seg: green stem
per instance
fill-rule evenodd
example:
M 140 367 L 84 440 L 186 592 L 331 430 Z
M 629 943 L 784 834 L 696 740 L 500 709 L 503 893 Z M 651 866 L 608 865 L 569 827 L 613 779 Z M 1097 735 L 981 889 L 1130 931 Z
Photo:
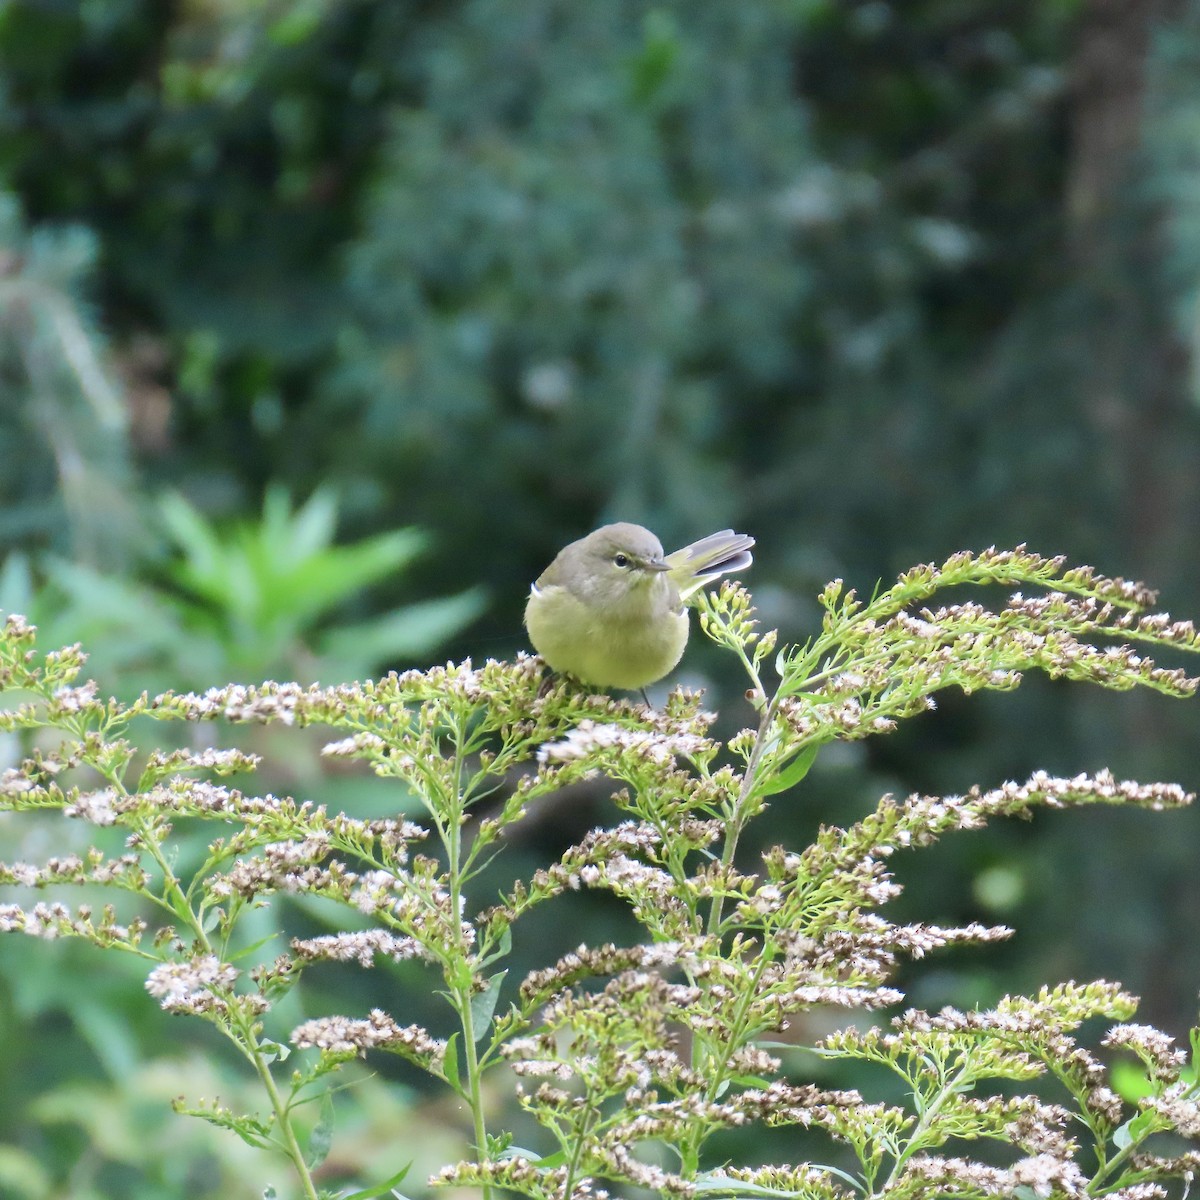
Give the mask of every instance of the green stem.
M 886 1194 L 897 1181 L 906 1162 L 923 1147 L 923 1139 L 948 1098 L 958 1090 L 967 1075 L 966 1068 L 960 1068 L 948 1081 L 944 1082 L 936 1097 L 923 1109 L 906 1147 L 897 1154 L 897 1158 L 881 1190 L 875 1190 L 873 1178 L 871 1184 L 872 1188 L 871 1195 Z
M 709 1079 L 704 1098 L 710 1102 L 715 1100 L 725 1079 L 724 1071 L 735 1048 L 741 1044 L 749 1012 L 763 974 L 772 959 L 764 946 L 756 967 L 753 979 L 742 991 L 724 1043 L 724 1050 L 718 1061 L 698 1064 L 693 1060 L 693 1066 Z M 706 1136 L 706 1130 L 698 1128 L 690 1131 L 686 1145 L 679 1149 L 684 1165 L 682 1173 L 685 1178 L 693 1177 L 699 1166 L 700 1143 Z
M 752 981 L 742 989 L 725 1042 L 725 1050 L 718 1064 L 705 1066 L 706 1073 L 712 1073 L 706 1092 L 706 1099 L 714 1101 L 724 1080 L 724 1071 L 735 1048 L 741 1044 L 751 1005 L 757 996 L 757 990 L 767 966 L 774 960 L 764 945 L 760 953 Z
M 261 1052 L 253 1028 L 243 1027 L 237 1031 L 236 1040 L 250 1059 L 268 1095 L 283 1142 L 283 1147 L 300 1180 L 306 1200 L 318 1200 L 318 1195 L 290 1118 L 290 1110 L 279 1091 L 267 1062 Z
M 590 1104 L 583 1115 L 567 1171 L 562 1192 L 563 1200 L 571 1200 L 583 1155 L 583 1149 L 589 1133 L 589 1128 L 598 1113 L 596 1105 Z
M 776 691 L 764 708 L 755 741 L 730 818 L 721 857 L 721 879 L 725 878 L 733 866 L 748 804 L 753 794 L 768 739 L 781 698 L 780 692 Z M 710 1100 L 714 1097 L 736 1038 L 740 1038 L 750 1000 L 767 962 L 767 955 L 762 953 L 753 984 L 746 992 L 735 1019 L 735 1029 L 730 1032 L 720 1069 L 712 1073 L 708 1094 Z M 699 1134 L 680 1147 L 685 1177 L 699 1168 Z M 719 891 L 713 898 L 707 921 L 707 933 L 713 936 L 719 935 L 723 916 L 724 896 Z M 765 699 L 766 694 L 758 674 L 743 652 L 740 656 L 761 696 Z
M 238 1048 L 251 1062 L 268 1096 L 285 1153 L 290 1160 L 301 1183 L 306 1200 L 319 1200 L 317 1192 L 290 1119 L 290 1110 L 279 1091 L 259 1044 L 253 1025 L 240 1019 L 223 1028 Z M 199 945 L 210 953 L 211 946 L 200 919 L 193 910 L 186 894 L 162 852 L 153 830 L 145 822 L 138 822 L 136 828 L 142 844 L 158 866 L 163 878 L 163 896 L 150 896 L 157 903 L 187 924 Z M 102 772 L 111 786 L 123 797 L 129 794 L 121 777 L 114 771 Z
M 460 914 L 463 909 L 462 833 L 465 805 L 462 790 L 462 774 L 465 751 L 463 732 L 460 722 L 454 722 L 454 759 L 450 793 L 447 797 L 448 818 L 443 835 L 446 847 L 448 864 L 448 886 L 454 927 L 455 965 L 455 978 L 450 983 L 461 1025 L 468 1092 L 476 1149 L 481 1162 L 490 1161 L 484 1112 L 481 1074 L 472 1006 L 470 952 L 462 937 Z M 491 1188 L 486 1185 L 482 1188 L 484 1200 L 490 1200 Z
M 732 811 L 721 857 L 722 879 L 732 867 L 745 818 L 744 814 L 755 787 L 768 737 L 781 697 L 778 690 L 765 708 L 752 752 L 743 776 L 742 785 Z M 723 895 L 719 892 L 714 896 L 707 923 L 707 931 L 711 936 L 719 933 L 723 912 Z
M 142 845 L 153 859 L 162 874 L 163 884 L 162 897 L 146 890 L 140 893 L 177 919 L 185 922 L 198 944 L 208 953 L 212 953 L 212 948 L 203 926 L 203 921 L 194 911 L 188 898 L 165 856 L 150 824 L 140 819 L 131 824 Z M 120 775 L 113 771 L 103 771 L 102 775 L 119 795 L 126 798 L 130 795 Z
M 1128 1158 L 1142 1148 L 1142 1140 L 1133 1142 L 1117 1152 L 1112 1158 L 1101 1163 L 1094 1178 L 1089 1182 L 1086 1190 L 1090 1196 L 1097 1194 L 1097 1189 L 1102 1186 L 1105 1179 L 1111 1176 L 1116 1169 Z

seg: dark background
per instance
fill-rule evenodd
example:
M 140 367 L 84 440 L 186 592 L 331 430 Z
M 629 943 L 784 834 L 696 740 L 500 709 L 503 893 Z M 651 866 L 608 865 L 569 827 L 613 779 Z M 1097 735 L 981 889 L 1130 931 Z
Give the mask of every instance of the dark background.
M 347 677 L 467 655 L 507 657 L 525 644 L 519 618 L 527 585 L 561 545 L 607 519 L 642 521 L 672 547 L 731 524 L 759 539 L 750 584 L 764 619 L 794 641 L 812 629 L 820 586 L 836 575 L 869 594 L 877 580 L 964 548 L 1026 544 L 1157 586 L 1175 616 L 1200 616 L 1197 342 L 1200 284 L 1200 4 L 1178 0 L 772 0 L 580 3 L 576 0 L 15 1 L 0 8 L 0 607 L 30 612 L 50 643 L 84 640 L 105 691 L 204 686 L 232 679 Z M 177 1092 L 237 1094 L 185 1022 L 153 1016 L 138 974 L 83 948 L 12 945 L 0 943 L 0 1076 L 21 1086 L 0 1088 L 0 1194 L 155 1197 L 233 1195 L 261 1165 L 160 1111 Z M 1092 811 L 988 830 L 898 862 L 909 917 L 1012 923 L 1019 935 L 1006 947 L 946 954 L 908 974 L 915 1004 L 972 1003 L 1066 978 L 1117 977 L 1145 997 L 1143 1017 L 1181 1034 L 1193 1020 L 1200 977 L 1196 816 Z M 799 842 L 822 820 L 853 820 L 884 790 L 954 792 L 1047 771 L 1097 770 L 1200 786 L 1195 705 L 1029 680 L 1015 695 L 956 698 L 878 744 L 825 754 L 801 793 L 778 800 L 762 838 Z M 368 1171 L 398 1121 L 425 1121 L 433 1166 L 458 1154 L 446 1112 L 368 1080 L 344 1127 L 346 1169 Z M 729 730 L 746 721 L 736 674 L 705 647 L 692 647 L 680 678 L 706 682 Z M 275 786 L 336 803 L 368 803 L 346 780 L 323 781 L 307 751 Z M 530 865 L 609 813 L 601 800 L 530 834 Z M 61 853 L 49 825 L 37 837 L 0 823 L 4 859 Z M 352 563 L 328 546 L 336 540 L 366 548 Z M 411 525 L 424 541 L 378 540 Z

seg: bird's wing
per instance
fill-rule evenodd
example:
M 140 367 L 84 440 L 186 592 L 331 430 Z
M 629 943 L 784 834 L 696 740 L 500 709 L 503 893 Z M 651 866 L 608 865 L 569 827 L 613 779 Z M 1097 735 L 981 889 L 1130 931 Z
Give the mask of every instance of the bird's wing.
M 679 590 L 681 598 L 685 599 L 710 582 L 723 575 L 743 570 L 752 564 L 751 548 L 756 544 L 753 537 L 726 529 L 712 534 L 668 555 L 666 561 L 670 568 L 670 575 Z

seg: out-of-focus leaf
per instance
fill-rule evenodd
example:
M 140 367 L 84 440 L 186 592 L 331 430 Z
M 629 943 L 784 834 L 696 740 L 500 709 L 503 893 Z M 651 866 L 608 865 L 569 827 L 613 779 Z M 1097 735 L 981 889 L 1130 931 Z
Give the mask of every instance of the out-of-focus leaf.
M 501 987 L 508 972 L 504 969 L 490 977 L 484 990 L 473 995 L 470 1002 L 472 1019 L 476 1042 L 482 1041 L 488 1033 L 499 997 Z
M 159 500 L 159 512 L 168 531 L 185 554 L 186 570 L 183 578 L 200 592 L 203 581 L 218 578 L 222 555 L 219 540 L 213 528 L 186 498 L 177 493 L 168 493 Z
M 335 1117 L 332 1095 L 327 1091 L 321 1097 L 320 1119 L 309 1135 L 308 1145 L 304 1160 L 310 1169 L 318 1168 L 326 1159 L 332 1146 Z
M 51 1195 L 51 1180 L 44 1168 L 33 1155 L 15 1146 L 0 1145 L 0 1194 L 15 1200 L 48 1200 Z
M 410 1162 L 380 1184 L 345 1195 L 340 1200 L 373 1200 L 390 1194 L 395 1195 L 393 1189 L 403 1181 L 413 1164 Z
M 333 629 L 317 638 L 316 644 L 320 657 L 327 662 L 349 665 L 353 663 L 363 664 L 365 671 L 353 674 L 368 673 L 382 664 L 420 658 L 429 654 L 441 643 L 464 627 L 485 609 L 487 596 L 482 588 L 474 588 L 454 596 L 412 604 L 377 619 Z
M 32 617 L 31 612 L 34 601 L 34 586 L 31 567 L 28 556 L 18 551 L 8 555 L 0 565 L 0 612 L 9 613 L 18 613 Z
M 337 506 L 332 493 L 320 490 L 294 513 L 286 491 L 275 486 L 267 491 L 261 521 L 240 521 L 224 532 L 208 521 L 180 496 L 170 494 L 161 501 L 165 520 L 185 555 L 169 569 L 172 579 L 212 605 L 214 620 L 222 616 L 241 622 L 244 634 L 286 640 L 339 602 L 403 569 L 424 548 L 425 536 L 413 529 L 391 531 L 346 545 L 333 545 Z

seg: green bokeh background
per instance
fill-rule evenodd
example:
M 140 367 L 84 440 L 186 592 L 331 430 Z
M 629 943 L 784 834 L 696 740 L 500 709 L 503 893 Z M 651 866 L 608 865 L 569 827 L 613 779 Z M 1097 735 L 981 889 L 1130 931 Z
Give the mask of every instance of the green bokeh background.
M 1175 616 L 1200 616 L 1195 527 L 1200 503 L 1200 2 L 1103 0 L 610 0 L 10 0 L 0 6 L 0 607 L 30 610 L 50 641 L 84 640 L 105 691 L 198 685 L 271 674 L 326 680 L 457 657 L 515 654 L 525 588 L 561 544 L 612 518 L 647 523 L 670 547 L 731 524 L 759 539 L 751 584 L 764 620 L 795 641 L 813 626 L 816 591 L 834 575 L 861 589 L 953 550 L 1020 543 L 1157 585 Z M 0 958 L 0 1197 L 253 1197 L 272 1175 L 235 1141 L 162 1113 L 171 1094 L 238 1096 L 243 1085 L 203 1031 L 157 1013 L 136 971 L 85 949 L 1 941 Z M 1117 977 L 1145 997 L 1143 1016 L 1179 1034 L 1194 1018 L 1200 975 L 1199 815 L 1112 812 L 1062 814 L 971 835 L 899 863 L 907 914 L 931 921 L 1002 920 L 1020 931 L 1007 947 L 949 953 L 909 974 L 915 1004 L 970 1003 L 1065 978 Z M 884 790 L 955 792 L 1032 772 L 1097 770 L 1200 786 L 1200 708 L 1031 680 L 1012 696 L 958 698 L 877 744 L 824 755 L 802 793 L 778 802 L 761 838 L 800 842 L 820 820 L 853 820 Z M 388 1175 L 400 1127 L 429 1149 L 413 1178 L 457 1154 L 456 1114 L 405 1078 L 346 1099 L 336 1169 Z M 395 802 L 356 778 L 326 778 L 304 743 L 269 786 L 367 811 Z M 517 856 L 531 867 L 610 813 L 600 795 L 536 823 Z M 692 647 L 679 678 L 705 684 L 731 730 L 744 721 L 736 672 L 706 647 Z M 0 822 L 0 858 L 63 853 L 61 826 Z M 402 979 L 331 981 L 329 1004 L 393 1002 Z M 583 908 L 570 919 L 573 936 L 608 936 L 614 914 Z

